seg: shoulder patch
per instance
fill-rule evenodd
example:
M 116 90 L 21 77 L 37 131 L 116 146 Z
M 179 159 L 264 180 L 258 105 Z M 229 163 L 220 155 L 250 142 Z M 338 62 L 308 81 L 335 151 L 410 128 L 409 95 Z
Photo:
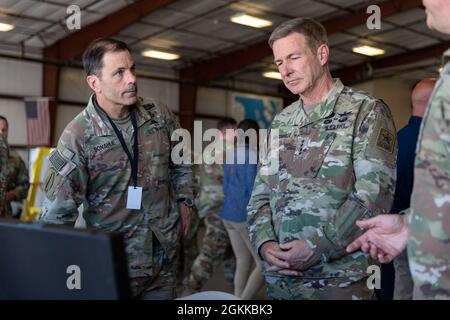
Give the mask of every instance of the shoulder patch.
M 62 156 L 60 154 L 58 150 L 54 150 L 56 151 L 52 152 L 49 158 L 49 161 L 52 166 L 57 170 L 55 171 L 60 171 L 66 164 L 69 161 Z
M 70 173 L 76 168 L 76 164 L 75 163 L 71 161 L 66 159 L 65 157 L 60 154 L 59 150 L 56 150 L 50 155 L 49 160 L 51 167 L 60 175 L 65 177 L 66 176 Z M 73 159 L 74 153 L 68 149 L 64 149 L 62 154 L 69 155 L 71 159 L 72 157 Z
M 46 173 L 46 176 L 44 180 L 43 188 L 45 193 L 46 193 L 47 197 L 52 198 L 52 196 L 54 192 L 55 180 L 58 180 L 58 176 L 56 171 L 53 169 L 51 168 L 50 167 Z
M 66 148 L 64 148 L 61 153 L 62 153 L 63 156 L 67 159 L 71 160 L 74 156 L 75 155 L 74 152 Z
M 381 127 L 378 134 L 376 142 L 376 147 L 391 154 L 395 151 L 394 150 L 396 138 L 394 134 L 388 130 L 382 127 Z

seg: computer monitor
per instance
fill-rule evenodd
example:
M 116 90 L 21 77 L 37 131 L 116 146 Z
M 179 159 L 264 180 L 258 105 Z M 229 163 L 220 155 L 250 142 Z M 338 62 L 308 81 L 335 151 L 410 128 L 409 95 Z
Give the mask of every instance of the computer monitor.
M 76 229 L 62 226 L 37 223 L 24 223 L 19 221 L 0 219 L 0 299 L 129 299 L 130 295 L 127 266 L 123 240 L 122 236 L 118 233 L 103 232 L 98 230 Z

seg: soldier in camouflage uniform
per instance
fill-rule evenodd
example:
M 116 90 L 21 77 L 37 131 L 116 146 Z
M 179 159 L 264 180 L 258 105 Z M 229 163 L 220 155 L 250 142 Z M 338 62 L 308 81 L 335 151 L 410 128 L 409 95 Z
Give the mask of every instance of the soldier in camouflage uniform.
M 415 85 L 411 94 L 412 114 L 408 124 L 397 133 L 398 142 L 397 173 L 396 190 L 393 205 L 390 212 L 397 213 L 410 207 L 411 196 L 413 187 L 415 152 L 421 123 L 426 110 L 437 79 L 433 78 L 428 78 L 420 81 Z M 409 267 L 408 259 L 406 251 L 393 261 L 393 265 L 395 270 L 395 281 L 391 280 L 389 265 L 385 270 L 385 265 L 382 266 L 382 274 L 383 282 L 388 279 L 395 283 L 393 294 L 393 300 L 411 300 L 413 295 L 413 282 Z M 385 287 L 390 289 L 390 283 L 386 283 Z M 381 290 L 385 289 L 382 284 Z
M 7 165 L 9 153 L 9 148 L 6 140 L 3 135 L 0 134 L 0 208 L 5 208 L 6 204 L 6 199 L 5 194 L 6 196 L 7 169 Z M 6 215 L 4 215 L 3 211 L 0 211 L 0 218 L 5 218 Z
M 44 184 L 46 197 L 40 219 L 51 223 L 73 225 L 78 215 L 77 208 L 84 203 L 84 217 L 87 226 L 103 230 L 120 232 L 124 237 L 132 293 L 134 297 L 144 299 L 174 299 L 176 280 L 176 260 L 180 237 L 180 219 L 185 234 L 188 230 L 191 211 L 189 206 L 193 204 L 192 183 L 192 174 L 190 166 L 172 163 L 171 152 L 175 142 L 171 142 L 171 135 L 179 126 L 173 115 L 167 107 L 154 101 L 138 98 L 134 65 L 130 52 L 125 43 L 111 39 L 97 39 L 86 49 L 83 58 L 88 83 L 95 93 L 91 97 L 85 110 L 68 124 L 59 140 L 57 148 L 49 157 L 49 165 Z M 177 199 L 179 207 L 177 211 L 173 199 Z M 138 196 L 139 188 L 134 187 L 142 187 L 142 196 Z M 132 165 L 137 163 L 136 172 Z
M 397 256 L 408 246 L 409 267 L 413 278 L 414 286 L 413 299 L 450 299 L 450 118 L 450 48 L 443 55 L 443 68 L 436 84 L 421 126 L 416 152 L 413 193 L 411 199 L 411 207 L 403 212 L 405 216 L 385 215 L 357 223 L 360 227 L 368 229 L 364 234 L 348 246 L 347 250 L 351 251 L 361 248 L 383 263 L 388 262 Z M 427 23 L 430 28 L 446 34 L 450 34 L 450 23 L 447 16 L 450 11 L 450 2 L 445 0 L 425 0 Z
M 192 269 L 192 265 L 199 253 L 198 239 L 197 239 L 200 222 L 200 218 L 198 214 L 198 202 L 200 187 L 200 183 L 201 165 L 193 164 L 192 166 L 193 184 L 194 206 L 191 221 L 187 235 L 182 239 L 181 244 L 180 255 L 177 279 L 177 295 L 181 295 L 184 289 L 183 281 L 190 273 Z
M 439 80 L 436 84 L 429 108 L 424 118 L 418 144 L 414 175 L 415 179 L 411 203 L 413 209 L 409 227 L 408 254 L 410 269 L 414 283 L 414 290 L 413 295 L 414 299 L 450 299 L 450 62 L 450 49 L 444 53 L 443 59 L 448 62 L 444 66 Z M 447 2 L 447 10 L 450 10 Z
M 6 199 L 5 206 L 1 211 L 5 216 L 12 217 L 11 201 L 23 201 L 27 196 L 29 185 L 28 171 L 27 170 L 24 162 L 17 152 L 9 148 L 8 164 L 6 170 L 6 193 L 5 197 Z M 7 119 L 0 115 L 0 132 L 4 137 L 7 142 L 8 132 L 9 127 Z
M 269 43 L 272 47 L 275 60 L 286 86 L 291 92 L 300 96 L 299 101 L 295 102 L 276 115 L 271 125 L 271 136 L 278 134 L 278 148 L 276 143 L 270 143 L 267 158 L 259 169 L 248 209 L 249 234 L 254 247 L 263 259 L 268 296 L 273 299 L 374 299 L 374 293 L 366 285 L 367 269 L 372 263 L 366 253 L 346 254 L 345 246 L 362 233 L 355 224 L 355 220 L 368 218 L 389 211 L 392 202 L 395 184 L 396 151 L 395 128 L 389 108 L 381 101 L 363 92 L 344 86 L 339 79 L 332 79 L 328 70 L 328 48 L 325 28 L 312 19 L 298 18 L 282 24 L 272 33 Z M 270 172 L 275 166 L 278 162 L 278 171 Z
M 212 276 L 214 265 L 221 260 L 224 262 L 224 268 L 226 279 L 233 283 L 234 273 L 234 255 L 232 251 L 230 240 L 219 214 L 224 201 L 223 186 L 223 165 L 218 163 L 214 163 L 213 159 L 204 159 L 205 163 L 213 163 L 211 164 L 204 164 L 200 170 L 200 191 L 197 208 L 200 219 L 204 219 L 205 229 L 205 233 L 201 243 L 200 252 L 193 263 L 190 274 L 186 277 L 184 296 L 191 294 L 200 290 Z M 226 129 L 235 129 L 236 121 L 230 118 L 219 119 L 218 128 L 221 132 L 225 142 L 230 139 L 234 139 L 234 136 L 228 138 L 226 134 Z M 206 153 L 204 156 L 213 156 Z
M 429 106 L 422 123 L 421 133 L 416 151 L 415 178 L 412 199 L 413 212 L 409 228 L 408 255 L 414 283 L 414 299 L 450 299 L 450 140 L 450 48 L 443 54 L 443 68 L 439 80 L 436 84 Z M 425 0 L 424 4 L 427 10 L 427 23 L 430 28 L 450 35 L 450 22 L 447 17 L 450 10 L 450 2 L 442 0 Z

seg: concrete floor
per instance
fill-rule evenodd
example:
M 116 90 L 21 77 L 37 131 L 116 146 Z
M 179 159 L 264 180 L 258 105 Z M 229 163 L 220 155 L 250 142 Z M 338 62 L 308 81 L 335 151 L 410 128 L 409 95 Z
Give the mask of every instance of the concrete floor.
M 225 279 L 222 266 L 220 263 L 215 269 L 212 277 L 206 284 L 202 291 L 220 291 L 228 293 L 233 294 L 233 290 L 229 282 Z M 266 289 L 265 284 L 259 291 L 253 300 L 263 300 L 267 299 L 266 294 Z

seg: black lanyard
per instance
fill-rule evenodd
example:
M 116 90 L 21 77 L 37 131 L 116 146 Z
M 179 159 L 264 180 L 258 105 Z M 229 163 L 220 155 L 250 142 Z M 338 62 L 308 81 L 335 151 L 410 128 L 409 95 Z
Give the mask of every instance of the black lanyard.
M 138 136 L 137 123 L 134 108 L 131 108 L 130 111 L 131 120 L 134 131 L 133 158 L 125 142 L 123 135 L 109 116 L 100 106 L 94 98 L 94 103 L 96 107 L 97 107 L 105 114 L 114 130 L 120 142 L 122 147 L 126 154 L 130 162 L 132 171 L 132 176 L 134 183 L 134 187 L 137 187 L 137 183 L 138 161 Z

